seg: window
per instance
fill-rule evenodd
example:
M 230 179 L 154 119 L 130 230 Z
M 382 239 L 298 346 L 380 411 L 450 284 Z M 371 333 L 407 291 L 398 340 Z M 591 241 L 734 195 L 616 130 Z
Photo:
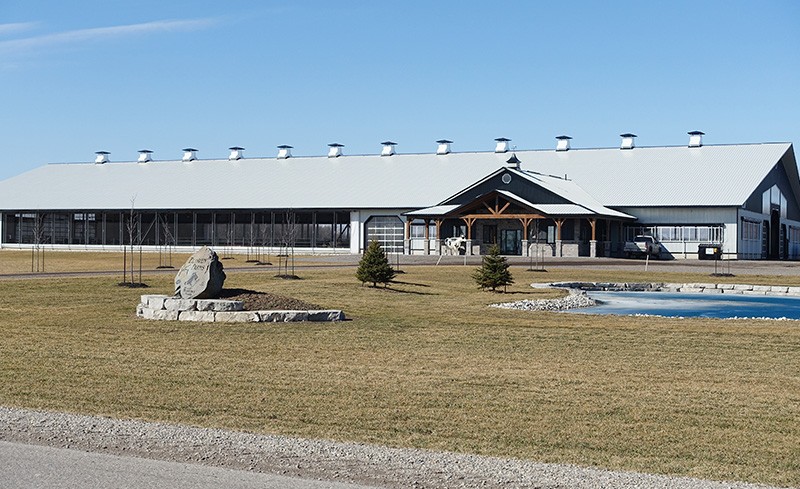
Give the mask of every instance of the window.
M 626 241 L 632 241 L 636 236 L 641 235 L 652 236 L 659 242 L 691 242 L 714 243 L 722 243 L 724 240 L 724 225 L 680 225 L 678 226 L 653 226 L 631 227 L 626 227 Z

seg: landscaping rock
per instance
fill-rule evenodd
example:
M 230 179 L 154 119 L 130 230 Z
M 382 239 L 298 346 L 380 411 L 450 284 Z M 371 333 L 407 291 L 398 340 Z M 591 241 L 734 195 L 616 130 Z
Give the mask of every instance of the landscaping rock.
M 211 299 L 218 298 L 222 289 L 226 276 L 223 270 L 223 266 L 219 260 L 217 254 L 209 248 L 204 246 L 192 255 L 181 268 L 175 278 L 175 295 L 184 299 Z
M 164 308 L 168 310 L 177 311 L 192 311 L 196 310 L 196 305 L 197 301 L 193 300 L 179 299 L 172 298 L 164 300 Z
M 198 300 L 196 307 L 198 311 L 242 311 L 244 308 L 244 303 L 240 301 L 222 300 L 216 299 L 214 300 Z
M 240 323 L 243 322 L 260 322 L 260 317 L 255 311 L 222 311 L 214 313 L 214 321 L 218 322 Z
M 182 311 L 178 313 L 178 320 L 183 321 L 206 322 L 213 322 L 215 318 L 215 313 L 208 311 Z

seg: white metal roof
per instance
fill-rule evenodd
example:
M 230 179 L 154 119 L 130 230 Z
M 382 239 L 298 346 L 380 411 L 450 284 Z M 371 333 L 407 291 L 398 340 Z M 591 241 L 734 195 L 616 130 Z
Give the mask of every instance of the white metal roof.
M 134 197 L 136 209 L 321 208 L 424 208 L 458 192 L 506 164 L 509 153 L 482 152 L 478 153 L 422 154 L 398 154 L 391 156 L 292 157 L 288 159 L 250 158 L 237 160 L 155 161 L 146 163 L 64 164 L 46 165 L 0 182 L 0 209 L 127 209 Z M 574 149 L 559 152 L 548 150 L 515 152 L 527 176 L 534 172 L 567 177 L 574 187 L 563 191 L 582 192 L 598 205 L 619 207 L 694 205 L 741 205 L 791 146 L 790 142 L 747 145 L 637 148 L 631 150 L 609 149 Z M 795 167 L 789 177 L 796 179 L 797 171 Z
M 566 176 L 599 202 L 608 207 L 669 206 L 741 206 L 791 146 L 790 142 L 692 147 L 638 147 L 628 150 L 612 149 L 571 149 L 567 151 L 537 151 L 517 153 L 523 169 L 553 175 Z

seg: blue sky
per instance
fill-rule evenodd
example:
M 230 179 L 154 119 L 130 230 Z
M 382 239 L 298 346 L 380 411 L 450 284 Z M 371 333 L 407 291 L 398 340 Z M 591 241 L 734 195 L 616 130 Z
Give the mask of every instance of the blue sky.
M 703 130 L 706 144 L 800 140 L 800 1 L 625 2 L 443 1 L 374 2 L 294 1 L 72 1 L 3 0 L 0 4 L 0 180 L 50 162 L 92 161 L 95 150 L 111 151 L 111 161 L 135 161 L 138 149 L 152 149 L 155 159 L 178 159 L 184 146 L 198 147 L 200 158 L 226 157 L 228 146 L 245 146 L 245 156 L 275 156 L 277 144 L 291 144 L 296 155 L 324 155 L 330 142 L 341 142 L 346 154 L 376 153 L 385 139 L 396 140 L 398 153 L 434 152 L 436 139 L 452 139 L 454 151 L 492 150 L 494 137 L 509 137 L 518 149 L 552 148 L 558 134 L 572 135 L 574 148 L 617 146 L 621 132 L 635 132 L 638 146 L 686 144 L 689 130 Z

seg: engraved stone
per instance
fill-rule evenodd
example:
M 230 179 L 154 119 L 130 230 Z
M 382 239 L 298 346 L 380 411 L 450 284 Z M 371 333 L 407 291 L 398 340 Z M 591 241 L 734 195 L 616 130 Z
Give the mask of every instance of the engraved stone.
M 213 299 L 218 298 L 223 286 L 226 276 L 223 270 L 223 266 L 219 261 L 217 254 L 209 248 L 204 246 L 190 257 L 181 268 L 175 278 L 175 295 L 184 299 Z

